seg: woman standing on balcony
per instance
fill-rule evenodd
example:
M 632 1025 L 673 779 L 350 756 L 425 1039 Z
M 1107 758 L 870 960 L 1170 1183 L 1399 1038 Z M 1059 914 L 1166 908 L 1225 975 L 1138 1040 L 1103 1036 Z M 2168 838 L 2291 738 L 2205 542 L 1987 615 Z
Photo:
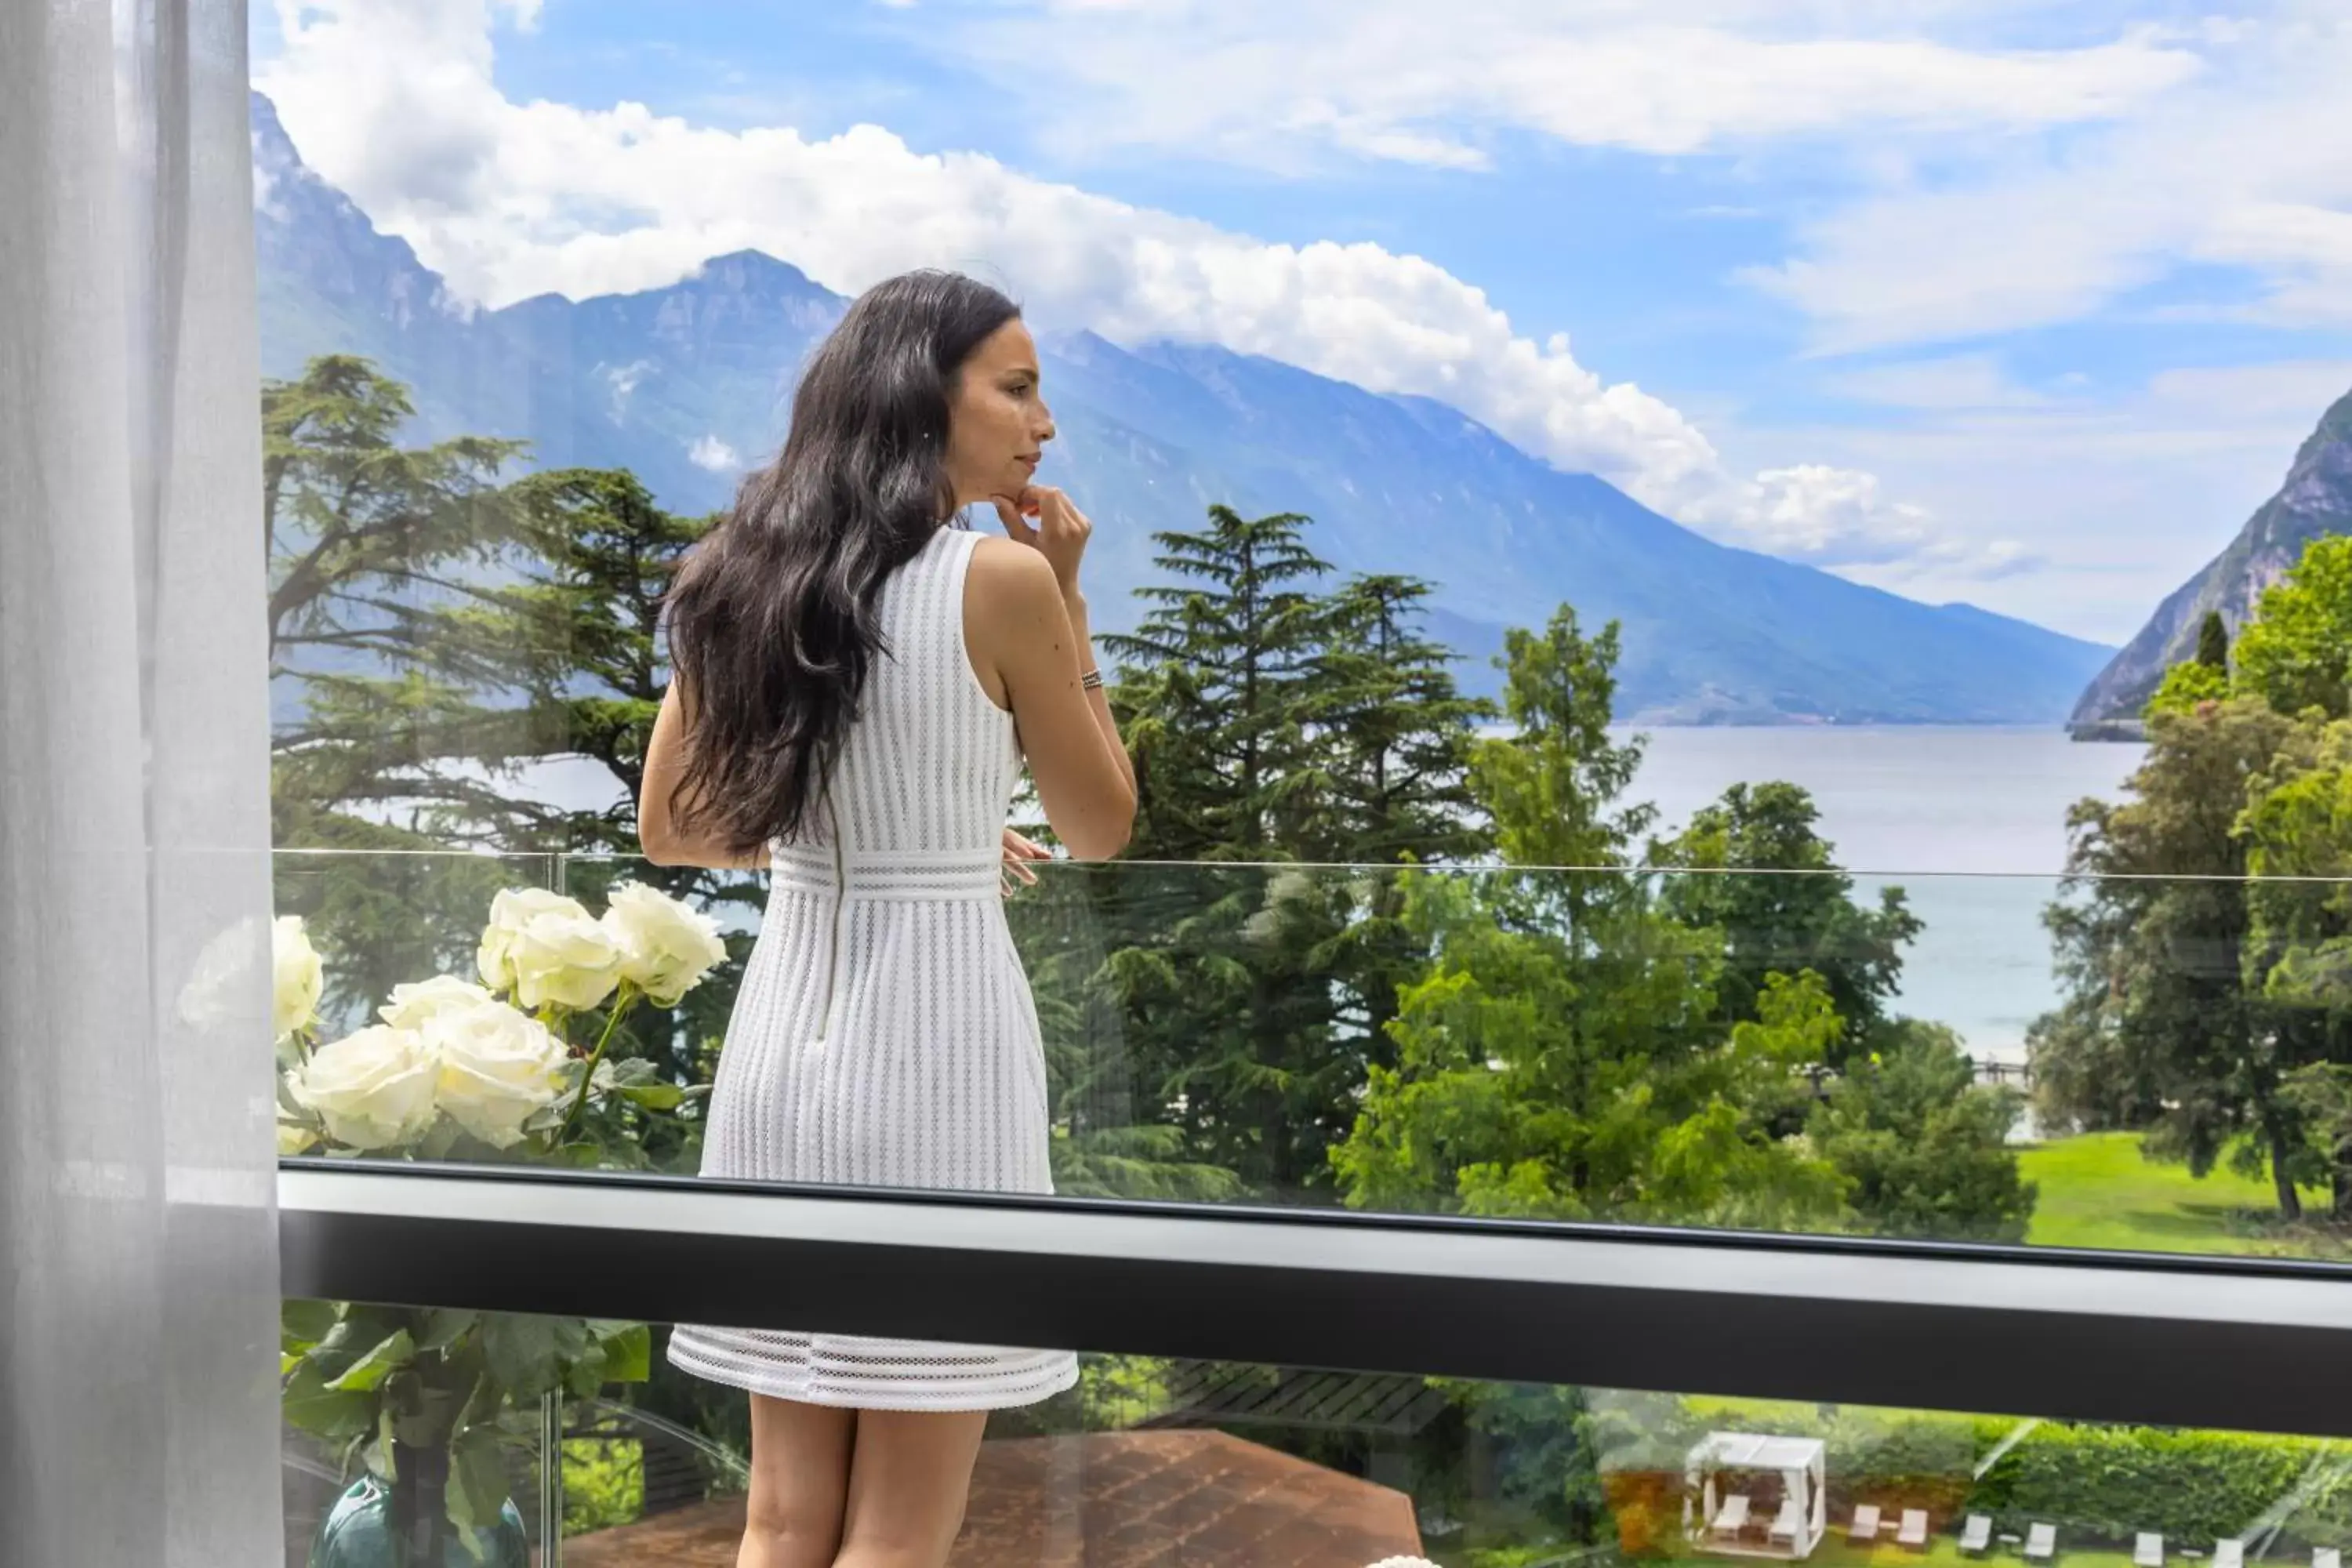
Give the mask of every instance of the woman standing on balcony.
M 1041 395 L 1036 350 L 1011 300 L 954 273 L 916 272 L 880 284 L 856 301 L 805 370 L 780 459 L 746 480 L 730 512 L 683 567 L 667 602 L 674 676 L 650 744 L 639 815 L 646 853 L 659 863 L 771 868 L 771 901 L 730 1020 L 710 1106 L 702 1173 L 740 1179 L 1043 1193 L 1051 1191 L 1045 1068 L 1035 1011 L 998 900 L 1005 862 L 1041 853 L 1005 826 L 1024 758 L 1054 833 L 1079 858 L 1109 858 L 1127 843 L 1136 803 L 1134 773 L 1103 694 L 1077 576 L 1091 525 L 1064 494 L 1032 481 L 1054 421 Z M 1045 1399 L 1076 1381 L 1075 1357 L 1058 1352 L 779 1331 L 680 1327 L 668 1352 L 677 1365 L 752 1394 L 753 1474 L 739 1568 L 937 1568 L 958 1531 L 987 1411 Z M 958 523 L 959 508 L 992 503 L 1009 537 L 982 537 Z

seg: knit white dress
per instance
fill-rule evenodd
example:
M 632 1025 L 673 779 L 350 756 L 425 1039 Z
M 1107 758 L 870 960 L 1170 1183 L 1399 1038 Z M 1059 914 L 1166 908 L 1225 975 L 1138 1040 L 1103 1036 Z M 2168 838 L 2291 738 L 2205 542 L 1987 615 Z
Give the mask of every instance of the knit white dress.
M 809 844 L 774 847 L 767 911 L 732 1013 L 710 1102 L 702 1174 L 750 1180 L 1048 1194 L 1047 1089 L 1036 1013 L 1001 903 L 1002 836 L 1022 764 L 1012 718 L 989 697 L 968 661 L 962 629 L 963 584 L 980 533 L 944 527 L 885 584 L 877 608 L 888 654 L 875 664 Z M 1072 1353 L 788 1331 L 679 1327 L 668 1356 L 688 1372 L 752 1392 L 820 1405 L 891 1410 L 979 1410 L 1033 1404 L 1073 1384 L 1077 1369 Z

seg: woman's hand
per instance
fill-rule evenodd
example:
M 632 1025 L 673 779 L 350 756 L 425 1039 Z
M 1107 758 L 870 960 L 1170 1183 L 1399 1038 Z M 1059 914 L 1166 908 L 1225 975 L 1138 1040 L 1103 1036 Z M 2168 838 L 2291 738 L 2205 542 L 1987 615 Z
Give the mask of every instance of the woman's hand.
M 1062 490 L 1052 487 L 1032 486 L 1024 488 L 1018 496 L 992 498 L 1009 537 L 1039 551 L 1052 565 L 1066 599 L 1077 595 L 1080 562 L 1091 534 L 1092 524 Z
M 1003 858 L 1005 868 L 1002 882 L 1003 896 L 1010 898 L 1016 889 L 1014 884 L 1034 885 L 1038 881 L 1037 874 L 1026 862 L 1033 860 L 1051 858 L 1051 851 L 1007 826 L 1003 833 Z

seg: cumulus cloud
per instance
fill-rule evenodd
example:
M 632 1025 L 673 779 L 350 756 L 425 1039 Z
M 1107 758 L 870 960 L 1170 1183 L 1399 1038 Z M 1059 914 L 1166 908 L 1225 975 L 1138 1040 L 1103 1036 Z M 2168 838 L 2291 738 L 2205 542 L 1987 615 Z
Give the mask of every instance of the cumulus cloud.
M 688 451 L 688 460 L 708 472 L 720 473 L 737 470 L 742 466 L 740 457 L 731 446 L 713 434 L 706 433 L 692 444 Z
M 1847 500 L 1835 524 L 1797 524 L 1794 479 L 1740 481 L 1689 418 L 1632 382 L 1607 382 L 1576 359 L 1567 336 L 1528 337 L 1478 289 L 1424 258 L 1367 243 L 1275 244 L 1033 176 L 976 153 L 919 154 L 889 132 L 866 124 L 818 141 L 781 126 L 722 132 L 625 101 L 604 110 L 508 99 L 492 79 L 494 26 L 528 20 L 528 7 L 483 0 L 420 0 L 393 7 L 351 0 L 279 0 L 282 52 L 256 72 L 309 161 L 472 301 L 492 307 L 548 290 L 576 297 L 662 287 L 691 273 L 705 258 L 750 247 L 790 259 L 824 285 L 850 293 L 911 265 L 953 265 L 1005 280 L 1044 321 L 1087 326 L 1121 342 L 1169 336 L 1265 354 L 1381 392 L 1424 394 L 1454 405 L 1562 468 L 1601 473 L 1650 504 L 1731 540 L 1788 540 L 1790 551 L 1827 564 L 1885 553 L 1860 542 L 1872 528 L 1906 545 L 1936 532 L 1925 517 Z
M 2258 298 L 2224 313 L 2292 326 L 2352 322 L 2352 20 L 2328 0 L 2281 0 L 2260 16 L 2209 35 L 2210 70 L 2115 124 L 1955 162 L 1937 177 L 1902 180 L 1828 212 L 1801 228 L 1793 255 L 1745 276 L 1813 320 L 1819 349 L 1832 353 L 1990 333 L 2080 319 L 2201 261 L 2247 268 Z
M 1755 547 L 1788 558 L 1834 567 L 1901 567 L 1913 572 L 1938 571 L 1982 579 L 2007 575 L 2037 565 L 2042 558 L 2015 541 L 2000 540 L 1971 546 L 1950 537 L 1924 507 L 1886 498 L 1875 475 L 1862 470 L 1810 463 L 1766 469 L 1710 508 L 1725 508 L 1739 531 Z
M 1195 0 L 1181 5 L 1015 0 L 923 31 L 933 47 L 1026 85 L 1042 76 L 1056 85 L 1034 104 L 1063 152 L 1080 155 L 1135 145 L 1267 162 L 1327 149 L 1370 158 L 1455 166 L 1483 162 L 1476 137 L 1497 127 L 1530 131 L 1573 143 L 1677 155 L 1764 138 L 1866 126 L 1887 132 L 2002 131 L 2105 119 L 2196 75 L 2196 53 L 2147 28 L 2081 47 L 1968 48 L 1920 37 L 1928 7 L 1895 1 L 1867 8 L 1787 0 L 1769 14 L 1741 0 L 1667 0 L 1561 5 L 1555 0 Z

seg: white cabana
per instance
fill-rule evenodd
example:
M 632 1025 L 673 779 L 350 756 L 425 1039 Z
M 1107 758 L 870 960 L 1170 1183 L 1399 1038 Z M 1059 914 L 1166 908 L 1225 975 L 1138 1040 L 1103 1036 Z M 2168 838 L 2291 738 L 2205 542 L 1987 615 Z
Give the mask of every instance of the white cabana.
M 1825 1449 L 1821 1440 L 1775 1435 L 1715 1432 L 1693 1447 L 1687 1457 L 1684 1510 L 1685 1532 L 1695 1546 L 1713 1553 L 1793 1560 L 1806 1559 L 1823 1536 L 1826 1521 Z M 1757 1490 L 1745 1478 L 1777 1477 L 1777 1499 L 1759 1508 Z

